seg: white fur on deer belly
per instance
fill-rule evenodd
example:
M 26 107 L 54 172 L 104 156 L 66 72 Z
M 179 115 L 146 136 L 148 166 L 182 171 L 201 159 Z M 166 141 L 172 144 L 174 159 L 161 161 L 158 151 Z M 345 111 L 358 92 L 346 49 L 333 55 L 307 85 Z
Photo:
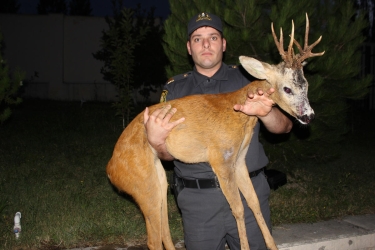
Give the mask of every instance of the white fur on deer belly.
M 223 151 L 223 156 L 225 160 L 227 160 L 232 157 L 232 156 L 234 152 L 233 153 L 233 148 L 228 149 Z

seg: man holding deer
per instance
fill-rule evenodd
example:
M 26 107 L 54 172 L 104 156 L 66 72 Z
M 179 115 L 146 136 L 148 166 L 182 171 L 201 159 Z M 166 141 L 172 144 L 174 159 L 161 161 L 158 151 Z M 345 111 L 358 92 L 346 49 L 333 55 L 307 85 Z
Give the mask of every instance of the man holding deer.
M 174 167 L 175 176 L 174 181 L 175 193 L 182 215 L 186 248 L 190 250 L 201 250 L 224 249 L 226 242 L 231 250 L 240 249 L 240 244 L 237 225 L 227 201 L 224 196 L 216 177 L 208 163 L 186 164 L 177 160 L 167 152 L 165 141 L 171 130 L 176 126 L 184 122 L 184 118 L 170 123 L 171 118 L 178 110 L 167 105 L 149 115 L 148 108 L 144 113 L 144 123 L 149 143 L 157 152 L 158 157 L 163 160 L 174 160 L 175 168 Z M 192 18 L 188 24 L 188 33 L 187 50 L 195 64 L 193 71 L 173 77 L 165 86 L 162 96 L 162 102 L 195 94 L 222 93 L 235 91 L 245 86 L 251 81 L 251 77 L 240 67 L 227 65 L 222 61 L 226 46 L 226 41 L 222 33 L 222 23 L 219 17 L 209 13 L 200 13 Z M 272 89 L 257 89 L 257 94 L 249 93 L 246 102 L 242 105 L 238 104 L 234 105 L 233 109 L 251 116 L 257 116 L 263 125 L 272 133 L 288 133 L 292 127 L 292 121 L 284 115 L 269 97 L 276 90 Z M 254 133 L 246 157 L 246 161 L 250 177 L 258 197 L 262 212 L 268 227 L 271 228 L 269 205 L 268 201 L 270 190 L 262 169 L 269 163 L 262 146 L 259 141 L 259 132 L 260 126 L 259 121 L 254 129 Z M 251 250 L 266 249 L 262 234 L 252 212 L 242 197 L 245 210 L 246 231 Z

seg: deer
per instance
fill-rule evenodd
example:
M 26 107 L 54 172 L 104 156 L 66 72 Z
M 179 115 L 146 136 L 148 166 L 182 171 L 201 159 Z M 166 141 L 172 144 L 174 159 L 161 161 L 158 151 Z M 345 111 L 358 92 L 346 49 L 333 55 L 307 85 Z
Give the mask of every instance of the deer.
M 168 152 L 176 159 L 186 163 L 209 162 L 218 179 L 220 187 L 229 204 L 237 224 L 242 250 L 250 250 L 247 238 L 244 217 L 244 209 L 240 196 L 240 191 L 245 198 L 247 204 L 254 214 L 265 241 L 267 248 L 274 250 L 278 249 L 263 218 L 258 199 L 251 181 L 245 162 L 245 156 L 252 136 L 252 132 L 258 120 L 257 116 L 250 116 L 234 110 L 233 106 L 238 103 L 244 103 L 249 93 L 254 93 L 258 88 L 267 89 L 274 88 L 275 92 L 270 97 L 279 107 L 303 124 L 308 124 L 314 117 L 314 112 L 309 103 L 307 96 L 308 84 L 303 72 L 304 61 L 308 58 L 323 55 L 325 51 L 318 53 L 312 53 L 312 49 L 321 41 L 322 37 L 312 44 L 308 46 L 309 20 L 306 13 L 306 26 L 304 48 L 294 38 L 294 23 L 292 19 L 292 29 L 288 48 L 284 52 L 282 27 L 279 40 L 271 22 L 271 30 L 277 48 L 283 61 L 275 66 L 247 56 L 240 56 L 239 61 L 246 71 L 257 79 L 241 89 L 230 93 L 193 95 L 154 105 L 149 108 L 150 113 L 167 105 L 177 108 L 177 112 L 173 115 L 172 120 L 177 120 L 184 116 L 186 120 L 173 128 L 166 140 Z M 144 124 L 143 111 L 135 117 L 123 131 L 114 147 L 113 154 L 106 167 L 106 172 L 110 182 L 120 191 L 131 195 L 139 207 L 144 216 L 147 232 L 147 244 L 149 249 L 175 249 L 171 236 L 168 222 L 167 199 L 168 184 L 165 170 L 155 150 L 149 144 Z M 300 54 L 295 54 L 293 50 L 293 43 L 298 49 Z M 216 122 L 212 123 L 209 117 L 215 117 Z M 233 152 L 229 156 L 226 152 Z

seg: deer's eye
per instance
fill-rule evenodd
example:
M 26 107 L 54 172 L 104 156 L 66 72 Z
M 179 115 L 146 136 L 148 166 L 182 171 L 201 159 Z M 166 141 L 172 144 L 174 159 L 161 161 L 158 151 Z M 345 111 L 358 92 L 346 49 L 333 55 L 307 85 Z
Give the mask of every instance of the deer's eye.
M 288 94 L 292 94 L 292 90 L 290 89 L 291 88 L 285 87 L 283 88 L 286 93 Z

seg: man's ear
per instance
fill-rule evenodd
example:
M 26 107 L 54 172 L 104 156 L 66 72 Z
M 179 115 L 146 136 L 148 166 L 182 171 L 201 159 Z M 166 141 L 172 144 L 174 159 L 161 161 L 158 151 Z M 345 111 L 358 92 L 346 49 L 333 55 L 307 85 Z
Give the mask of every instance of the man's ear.
M 190 41 L 187 41 L 187 49 L 190 56 L 191 54 L 191 50 Z
M 222 43 L 223 47 L 223 52 L 227 51 L 226 50 L 226 39 L 225 38 L 221 39 L 224 41 L 222 41 L 223 45 Z

